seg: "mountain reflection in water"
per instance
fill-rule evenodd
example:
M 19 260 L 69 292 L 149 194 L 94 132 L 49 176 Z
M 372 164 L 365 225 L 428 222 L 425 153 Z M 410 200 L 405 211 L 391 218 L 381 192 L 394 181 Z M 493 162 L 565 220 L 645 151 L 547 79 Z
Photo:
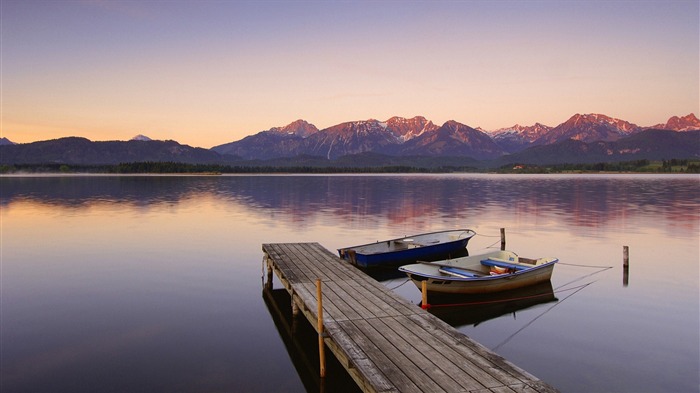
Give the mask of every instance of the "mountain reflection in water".
M 688 200 L 700 200 L 700 191 L 695 177 L 678 177 L 670 184 L 653 176 L 619 176 L 611 175 L 589 176 L 526 176 L 452 175 L 333 176 L 329 175 L 294 176 L 98 176 L 0 177 L 0 207 L 20 200 L 73 208 L 87 207 L 97 203 L 131 204 L 146 209 L 163 205 L 172 205 L 207 194 L 215 199 L 239 204 L 254 214 L 274 214 L 278 217 L 303 226 L 321 216 L 332 216 L 348 225 L 364 225 L 363 217 L 384 217 L 396 225 L 414 222 L 422 217 L 454 217 L 468 222 L 489 210 L 505 210 L 514 217 L 565 215 L 573 227 L 593 229 L 632 216 L 638 211 L 666 216 L 671 224 L 667 230 L 697 230 L 696 212 L 688 205 Z

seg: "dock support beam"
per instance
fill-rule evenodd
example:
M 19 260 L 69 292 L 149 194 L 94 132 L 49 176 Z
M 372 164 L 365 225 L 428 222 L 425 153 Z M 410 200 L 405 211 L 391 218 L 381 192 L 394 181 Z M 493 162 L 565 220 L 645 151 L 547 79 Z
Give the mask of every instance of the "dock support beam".
M 627 246 L 623 246 L 623 287 L 627 287 L 629 283 L 629 247 Z
M 291 305 L 292 309 L 292 313 L 293 317 L 297 317 L 299 314 L 299 312 L 300 310 L 298 305 L 294 298 L 294 296 L 292 296 Z
M 296 333 L 297 331 L 299 318 L 298 316 L 300 312 L 300 310 L 299 306 L 295 300 L 293 295 L 292 297 L 291 303 L 292 313 L 292 323 L 291 327 L 292 333 Z
M 267 289 L 272 290 L 273 288 L 273 269 L 272 262 L 267 254 L 266 256 L 265 254 L 264 261 L 264 262 L 267 268 L 266 280 L 264 284 Z
M 323 335 L 324 335 L 323 316 L 322 294 L 321 285 L 321 280 L 320 278 L 316 280 L 317 293 L 318 313 L 317 329 L 318 333 L 319 356 L 320 366 L 320 377 L 323 378 L 325 377 L 325 347 Z
M 429 308 L 427 292 L 427 281 L 425 280 L 421 282 L 421 287 L 422 297 L 421 308 L 423 309 L 427 309 Z
M 506 248 L 506 247 L 505 228 L 500 228 L 501 242 L 501 250 L 505 250 Z

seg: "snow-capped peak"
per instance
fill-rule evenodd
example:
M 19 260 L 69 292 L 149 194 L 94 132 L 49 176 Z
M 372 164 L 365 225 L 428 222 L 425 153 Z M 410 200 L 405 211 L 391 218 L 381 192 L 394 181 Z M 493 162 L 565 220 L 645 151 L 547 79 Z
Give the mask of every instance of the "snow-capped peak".
M 663 129 L 679 131 L 686 131 L 700 129 L 700 120 L 692 113 L 682 117 L 673 116 L 664 124 L 658 124 L 649 128 Z
M 299 119 L 283 127 L 274 127 L 268 130 L 270 132 L 287 135 L 296 135 L 304 138 L 319 131 L 316 126 L 301 119 Z

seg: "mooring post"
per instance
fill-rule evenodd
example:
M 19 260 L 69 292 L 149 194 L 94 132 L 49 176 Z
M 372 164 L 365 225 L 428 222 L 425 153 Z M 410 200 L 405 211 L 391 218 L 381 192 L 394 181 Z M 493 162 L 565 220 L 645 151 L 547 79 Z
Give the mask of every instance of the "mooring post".
M 324 329 L 323 324 L 323 312 L 322 299 L 321 280 L 320 278 L 316 280 L 317 293 L 318 313 L 317 311 L 318 318 L 317 325 L 318 337 L 319 349 L 320 371 L 320 377 L 323 378 L 325 377 L 325 355 L 323 333 Z
M 623 246 L 623 286 L 627 287 L 629 282 L 629 247 L 627 246 Z
M 427 293 L 427 281 L 423 280 L 421 284 L 423 286 L 421 287 L 422 297 L 421 308 L 424 309 L 428 309 L 429 307 Z
M 501 250 L 505 250 L 506 248 L 506 247 L 505 228 L 500 228 L 501 242 Z

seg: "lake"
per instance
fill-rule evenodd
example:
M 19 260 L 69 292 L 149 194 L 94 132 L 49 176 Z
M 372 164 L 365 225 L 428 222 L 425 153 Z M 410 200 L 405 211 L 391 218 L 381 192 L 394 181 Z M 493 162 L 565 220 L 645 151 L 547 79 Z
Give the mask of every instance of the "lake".
M 700 361 L 700 177 L 696 175 L 447 175 L 129 176 L 0 176 L 1 262 L 1 391 L 10 392 L 236 391 L 251 392 L 355 391 L 354 383 L 337 364 L 329 364 L 329 377 L 322 383 L 315 374 L 315 331 L 305 322 L 291 335 L 288 298 L 283 290 L 263 292 L 262 242 L 318 242 L 330 249 L 443 229 L 470 228 L 477 232 L 467 248 L 472 255 L 500 247 L 500 228 L 506 228 L 507 248 L 525 256 L 558 256 L 547 298 L 513 295 L 520 300 L 430 309 L 457 329 L 563 392 L 698 392 Z M 418 305 L 421 292 L 403 277 L 384 270 L 373 275 L 397 293 Z M 623 275 L 623 246 L 629 246 L 629 275 Z

